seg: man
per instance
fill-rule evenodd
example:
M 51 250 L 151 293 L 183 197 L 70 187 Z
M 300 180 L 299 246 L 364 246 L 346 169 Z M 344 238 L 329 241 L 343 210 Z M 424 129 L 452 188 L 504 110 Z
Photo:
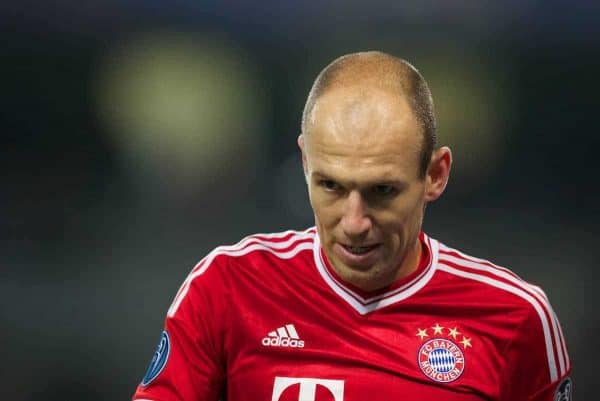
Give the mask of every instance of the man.
M 439 198 L 447 183 L 452 161 L 450 149 L 436 146 L 433 104 L 426 82 L 410 64 L 382 52 L 350 54 L 334 61 L 319 74 L 308 97 L 298 142 L 316 226 L 305 231 L 250 236 L 233 246 L 216 248 L 191 271 L 170 307 L 159 347 L 133 399 L 140 401 L 260 400 L 281 401 L 374 401 L 405 400 L 437 401 L 516 400 L 546 401 L 571 399 L 570 363 L 559 323 L 544 293 L 507 270 L 448 247 L 420 232 L 426 204 Z

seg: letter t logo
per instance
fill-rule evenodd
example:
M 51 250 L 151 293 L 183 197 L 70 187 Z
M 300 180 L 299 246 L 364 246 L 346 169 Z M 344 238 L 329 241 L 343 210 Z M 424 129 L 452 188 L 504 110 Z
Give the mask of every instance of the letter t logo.
M 271 401 L 279 401 L 279 399 L 284 390 L 293 385 L 300 384 L 300 388 L 298 401 L 316 401 L 316 386 L 318 385 L 325 386 L 333 396 L 335 401 L 343 401 L 344 380 L 330 380 L 314 378 L 301 378 L 275 377 L 272 399 Z

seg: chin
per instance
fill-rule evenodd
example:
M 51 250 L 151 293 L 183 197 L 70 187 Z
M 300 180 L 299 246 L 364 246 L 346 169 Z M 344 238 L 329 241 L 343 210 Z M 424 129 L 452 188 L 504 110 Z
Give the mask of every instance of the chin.
M 377 277 L 367 276 L 357 277 L 354 281 L 349 281 L 350 283 L 364 291 L 369 292 L 375 291 L 388 286 L 390 284 L 384 284 L 381 278 Z
M 355 268 L 348 266 L 344 266 L 344 270 L 343 274 L 339 274 L 342 279 L 366 291 L 372 291 L 386 286 L 385 282 L 387 281 L 382 273 L 375 264 L 367 268 Z

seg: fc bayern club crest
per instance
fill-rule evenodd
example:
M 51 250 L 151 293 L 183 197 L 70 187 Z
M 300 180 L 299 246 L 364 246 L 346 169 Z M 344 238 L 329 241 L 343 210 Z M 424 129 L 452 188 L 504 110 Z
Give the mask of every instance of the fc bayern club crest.
M 457 327 L 445 327 L 435 323 L 437 325 L 423 329 L 418 329 L 417 336 L 421 338 L 422 343 L 418 351 L 418 365 L 422 372 L 429 378 L 434 381 L 442 383 L 447 383 L 455 381 L 461 376 L 465 368 L 465 350 L 471 346 L 471 339 L 465 336 L 459 331 Z

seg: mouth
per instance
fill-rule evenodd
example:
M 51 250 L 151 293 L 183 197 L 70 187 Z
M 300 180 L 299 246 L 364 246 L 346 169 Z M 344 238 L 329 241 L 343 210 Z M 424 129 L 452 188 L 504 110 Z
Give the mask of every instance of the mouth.
M 366 269 L 375 264 L 380 257 L 381 244 L 353 245 L 338 243 L 334 247 L 334 251 L 337 256 L 345 265 L 354 267 L 361 270 Z
M 379 245 L 375 244 L 377 245 L 358 246 L 342 245 L 347 251 L 355 255 L 363 255 L 369 252 L 377 247 Z

